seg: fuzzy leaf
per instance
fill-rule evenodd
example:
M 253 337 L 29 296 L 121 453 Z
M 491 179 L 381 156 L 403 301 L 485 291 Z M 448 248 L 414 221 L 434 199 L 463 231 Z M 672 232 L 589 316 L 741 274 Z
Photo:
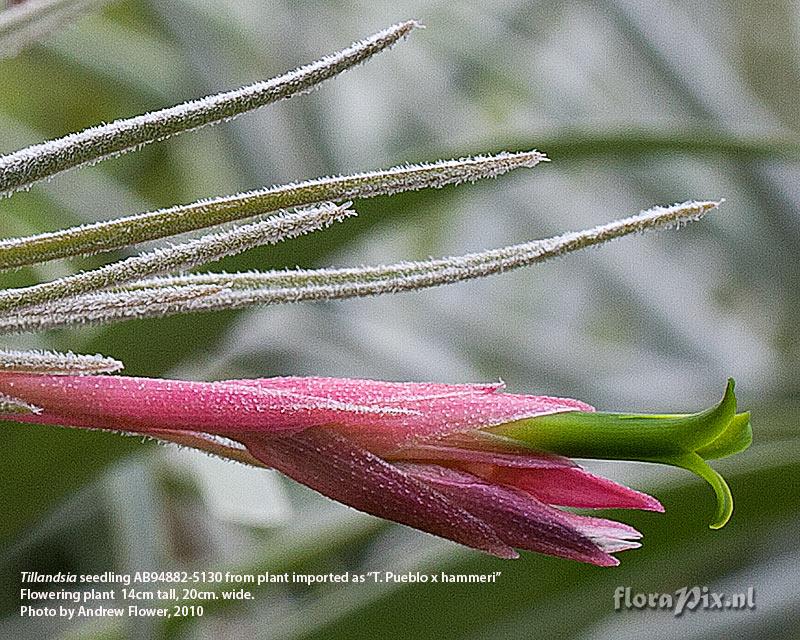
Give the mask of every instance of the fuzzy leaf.
M 29 44 L 37 42 L 50 33 L 65 26 L 85 13 L 99 8 L 108 2 L 108 0 L 30 0 L 0 12 L 0 58 L 13 56 Z
M 295 270 L 238 274 L 205 274 L 146 280 L 120 290 L 89 294 L 28 308 L 24 311 L 0 317 L 0 332 L 10 333 L 85 324 L 103 324 L 124 319 L 159 317 L 190 312 L 242 308 L 259 304 L 272 304 L 314 300 L 331 300 L 416 290 L 483 277 L 534 264 L 581 249 L 644 230 L 679 225 L 699 218 L 721 203 L 713 201 L 692 201 L 667 207 L 657 207 L 633 216 L 587 230 L 567 233 L 556 237 L 460 256 L 376 266 L 339 269 Z
M 230 230 L 204 236 L 184 243 L 150 251 L 92 270 L 64 277 L 54 281 L 21 288 L 0 290 L 0 311 L 13 311 L 39 303 L 52 302 L 63 298 L 117 286 L 144 277 L 184 270 L 239 253 L 260 245 L 271 244 L 324 228 L 355 213 L 347 207 L 348 203 L 342 206 L 327 205 L 274 216 L 252 224 L 239 226 Z
M 354 198 L 365 198 L 427 188 L 436 188 L 498 176 L 520 167 L 532 167 L 548 158 L 534 150 L 520 153 L 506 153 L 392 167 L 386 170 L 331 177 L 325 177 L 196 202 L 32 236 L 0 240 L 0 270 L 35 264 L 54 259 L 105 252 L 139 243 L 235 221 L 282 209 Z
M 121 370 L 125 367 L 122 362 L 99 354 L 91 355 L 36 350 L 26 351 L 0 350 L 0 372 L 35 373 L 58 375 L 80 375 L 113 373 Z
M 174 135 L 233 118 L 245 112 L 308 92 L 320 83 L 366 60 L 397 42 L 419 25 L 414 21 L 406 21 L 392 26 L 344 49 L 270 80 L 259 82 L 234 90 L 208 96 L 157 111 L 97 126 L 20 150 L 0 157 L 0 194 L 9 194 L 67 170 L 123 154 L 155 141 L 163 140 Z

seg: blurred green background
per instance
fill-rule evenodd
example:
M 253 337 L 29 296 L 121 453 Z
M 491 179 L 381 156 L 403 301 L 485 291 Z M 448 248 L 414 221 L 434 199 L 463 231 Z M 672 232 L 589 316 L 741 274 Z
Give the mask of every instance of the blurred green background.
M 0 473 L 0 638 L 86 639 L 255 637 L 277 639 L 410 637 L 453 640 L 488 638 L 795 638 L 800 617 L 796 531 L 800 515 L 798 328 L 800 312 L 800 99 L 800 3 L 788 0 L 711 2 L 622 0 L 457 2 L 397 0 L 390 2 L 134 0 L 110 3 L 0 63 L 0 153 L 89 126 L 279 74 L 399 20 L 418 17 L 427 27 L 393 50 L 307 95 L 50 181 L 0 202 L 0 236 L 17 236 L 291 180 L 495 150 L 539 148 L 554 162 L 487 183 L 354 203 L 361 216 L 320 234 L 224 261 L 225 269 L 361 264 L 466 252 L 592 226 L 648 207 L 695 198 L 727 198 L 723 207 L 698 225 L 623 240 L 502 277 L 394 297 L 256 309 L 7 338 L 7 345 L 103 353 L 125 361 L 128 374 L 203 379 L 297 374 L 459 382 L 504 379 L 510 390 L 578 397 L 606 410 L 692 412 L 716 402 L 728 376 L 736 377 L 741 409 L 752 411 L 755 442 L 750 451 L 716 465 L 730 480 L 737 503 L 732 523 L 719 533 L 706 528 L 714 508 L 711 491 L 686 472 L 637 464 L 586 463 L 588 467 L 660 497 L 667 514 L 612 513 L 645 533 L 643 549 L 624 553 L 617 569 L 600 569 L 529 554 L 514 562 L 493 559 L 421 533 L 356 513 L 273 474 L 119 436 L 4 423 Z M 247 605 L 207 607 L 202 618 L 101 620 L 90 624 L 18 617 L 19 570 L 90 572 L 183 569 L 255 572 L 404 571 L 503 572 L 496 585 L 269 586 Z M 690 613 L 676 618 L 668 611 L 614 611 L 613 591 L 666 592 L 694 584 L 727 594 L 755 588 L 756 610 Z M 101 263 L 93 258 L 0 274 L 2 286 L 21 285 Z

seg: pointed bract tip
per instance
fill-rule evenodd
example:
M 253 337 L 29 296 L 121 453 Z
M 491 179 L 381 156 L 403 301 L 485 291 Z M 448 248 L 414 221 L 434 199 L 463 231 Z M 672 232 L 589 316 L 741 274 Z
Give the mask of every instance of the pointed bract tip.
M 513 548 L 509 546 L 505 547 L 507 548 L 494 547 L 491 549 L 480 549 L 498 558 L 508 560 L 515 560 L 520 558 L 520 553 Z
M 591 559 L 585 561 L 596 566 L 605 567 L 615 567 L 620 565 L 620 560 L 609 553 L 602 552 L 591 557 Z
M 664 513 L 665 509 L 659 500 L 654 497 L 647 494 L 641 494 L 647 497 L 643 500 L 643 504 L 639 507 L 643 510 L 655 512 L 660 513 Z
M 0 414 L 20 415 L 29 414 L 39 415 L 43 412 L 42 408 L 14 397 L 3 394 L 0 394 Z

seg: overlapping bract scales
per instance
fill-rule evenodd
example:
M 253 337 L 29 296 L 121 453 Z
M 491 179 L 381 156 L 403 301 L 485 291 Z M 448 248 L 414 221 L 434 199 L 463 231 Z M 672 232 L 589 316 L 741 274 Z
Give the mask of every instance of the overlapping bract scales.
M 593 407 L 572 399 L 504 393 L 501 384 L 457 385 L 311 377 L 290 377 L 202 382 L 109 376 L 58 376 L 0 372 L 0 393 L 39 408 L 39 413 L 18 414 L 19 421 L 130 432 L 190 446 L 242 462 L 271 467 L 320 492 L 353 507 L 503 557 L 516 557 L 515 547 L 602 565 L 617 564 L 611 553 L 635 546 L 636 531 L 610 521 L 585 518 L 561 511 L 552 505 L 662 509 L 655 499 L 584 471 L 575 463 L 552 452 L 534 450 L 492 436 L 491 427 L 561 412 L 591 412 Z

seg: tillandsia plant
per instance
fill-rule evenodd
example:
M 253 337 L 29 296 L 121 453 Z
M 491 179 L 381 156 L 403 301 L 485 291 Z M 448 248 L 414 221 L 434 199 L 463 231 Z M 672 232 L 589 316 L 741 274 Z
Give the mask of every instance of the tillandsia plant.
M 719 404 L 698 414 L 640 415 L 596 412 L 590 405 L 571 399 L 503 393 L 501 385 L 403 383 L 331 378 L 282 378 L 197 382 L 116 376 L 123 364 L 104 356 L 3 350 L 0 354 L 0 412 L 19 422 L 119 431 L 191 447 L 246 464 L 277 469 L 296 480 L 350 506 L 509 559 L 524 549 L 606 566 L 618 563 L 613 553 L 638 546 L 639 532 L 626 525 L 560 508 L 628 508 L 662 511 L 657 499 L 586 472 L 572 457 L 647 461 L 684 467 L 709 481 L 719 505 L 711 527 L 723 526 L 734 506 L 726 483 L 706 462 L 744 450 L 752 440 L 748 414 L 737 414 L 732 380 Z M 352 200 L 474 181 L 547 161 L 545 154 L 532 150 L 461 158 L 279 185 L 32 236 L 0 240 L 0 270 L 37 265 L 49 260 L 101 253 L 228 223 L 225 228 L 44 283 L 0 291 L 0 332 L 11 333 L 306 300 L 330 300 L 414 290 L 505 272 L 632 233 L 695 221 L 720 204 L 716 201 L 693 201 L 653 209 L 590 229 L 465 255 L 365 267 L 279 270 L 236 273 L 186 273 L 221 258 L 319 230 L 353 217 Z M 0 157 L 0 193 L 7 196 L 72 168 L 94 163 L 303 93 L 397 43 L 420 25 L 410 20 L 390 27 L 329 56 L 275 78 L 143 115 L 100 125 Z M 23 39 L 37 19 L 26 13 L 27 20 L 6 18 L 3 29 Z

